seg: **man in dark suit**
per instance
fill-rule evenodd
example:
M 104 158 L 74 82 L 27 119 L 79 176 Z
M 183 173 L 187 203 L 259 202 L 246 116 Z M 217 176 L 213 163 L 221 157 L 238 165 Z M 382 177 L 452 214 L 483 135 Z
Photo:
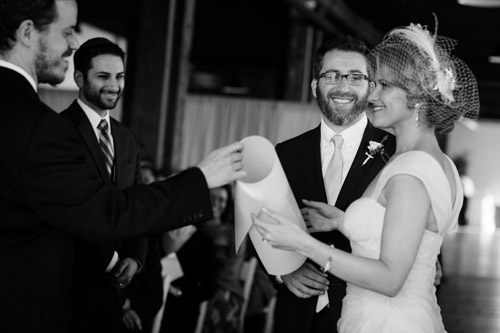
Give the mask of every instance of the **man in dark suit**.
M 166 180 L 149 185 L 139 185 L 120 190 L 111 184 L 103 182 L 91 161 L 87 160 L 85 145 L 71 123 L 41 102 L 37 94 L 37 83 L 61 83 L 68 66 L 65 59 L 79 46 L 73 31 L 77 21 L 77 6 L 74 0 L 1 0 L 0 7 L 0 107 L 2 118 L 0 125 L 0 150 L 3 156 L 0 160 L 0 261 L 4 267 L 0 276 L 0 332 L 51 333 L 68 332 L 70 319 L 74 242 L 76 237 L 99 243 L 112 243 L 176 228 L 211 218 L 212 214 L 209 190 L 245 176 L 241 163 L 241 142 L 213 151 L 196 166 Z
M 119 122 L 110 117 L 110 110 L 114 109 L 122 94 L 125 82 L 124 52 L 119 46 L 105 38 L 93 38 L 81 45 L 74 55 L 74 63 L 75 67 L 74 78 L 79 90 L 79 97 L 61 114 L 72 122 L 87 148 L 88 160 L 91 160 L 103 183 L 110 183 L 121 189 L 140 183 L 140 158 L 138 141 L 133 133 Z M 128 285 L 145 261 L 147 248 L 146 238 L 137 238 L 122 243 L 102 245 L 79 239 L 76 240 L 74 287 L 73 300 L 74 304 L 72 324 L 72 332 L 121 332 L 122 306 L 124 302 L 124 295 L 121 289 Z M 99 125 L 103 120 L 109 126 L 111 150 L 113 153 L 111 174 L 108 172 L 104 154 L 99 144 Z
M 363 43 L 350 37 L 342 37 L 327 42 L 316 52 L 313 67 L 314 78 L 311 84 L 313 94 L 316 98 L 323 115 L 320 126 L 276 146 L 278 155 L 299 206 L 304 208 L 303 199 L 325 202 L 344 210 L 356 199 L 360 197 L 366 188 L 386 163 L 378 153 L 369 158 L 368 141 L 383 142 L 386 154 L 392 154 L 396 148 L 393 136 L 385 131 L 374 128 L 368 121 L 364 112 L 371 83 L 368 79 L 368 68 L 366 58 L 367 49 Z M 308 260 L 297 270 L 287 275 L 271 278 L 277 289 L 277 300 L 274 318 L 275 332 L 292 333 L 326 333 L 336 332 L 336 323 L 340 316 L 342 299 L 345 294 L 346 283 L 330 274 L 324 274 L 319 267 Z M 341 190 L 335 198 L 329 197 L 330 190 L 326 179 L 330 162 L 340 150 L 343 162 Z M 315 233 L 313 236 L 340 249 L 350 251 L 349 241 L 338 230 L 333 232 Z M 336 134 L 342 136 L 344 142 L 337 148 L 331 141 Z M 318 295 L 324 302 L 320 301 Z

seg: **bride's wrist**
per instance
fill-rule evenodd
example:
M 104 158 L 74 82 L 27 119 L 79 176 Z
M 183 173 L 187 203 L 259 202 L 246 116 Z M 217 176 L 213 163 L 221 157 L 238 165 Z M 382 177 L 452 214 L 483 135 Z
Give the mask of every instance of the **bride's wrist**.
M 337 218 L 337 230 L 341 232 L 342 234 L 343 232 L 344 216 L 343 214 L 341 217 Z
M 301 244 L 301 245 L 297 250 L 297 252 L 304 256 L 311 258 L 318 251 L 317 247 L 320 243 L 318 240 L 308 234 L 307 236 Z

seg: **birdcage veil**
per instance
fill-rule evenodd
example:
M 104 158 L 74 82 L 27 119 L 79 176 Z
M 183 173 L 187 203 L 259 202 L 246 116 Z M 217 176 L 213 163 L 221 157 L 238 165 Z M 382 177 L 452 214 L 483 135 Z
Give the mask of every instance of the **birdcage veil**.
M 453 129 L 455 122 L 464 118 L 477 119 L 479 111 L 479 97 L 476 79 L 469 67 L 461 60 L 450 53 L 456 47 L 456 40 L 430 33 L 425 26 L 418 24 L 409 24 L 411 25 L 393 29 L 384 37 L 383 41 L 372 50 L 368 56 L 371 78 L 402 88 L 407 92 L 409 108 L 420 107 L 425 121 L 439 132 L 448 132 Z

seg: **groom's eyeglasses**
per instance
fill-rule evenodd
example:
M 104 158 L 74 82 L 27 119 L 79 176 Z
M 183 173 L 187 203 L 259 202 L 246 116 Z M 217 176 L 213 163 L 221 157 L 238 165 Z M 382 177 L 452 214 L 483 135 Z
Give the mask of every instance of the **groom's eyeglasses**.
M 319 75 L 317 79 L 323 79 L 326 84 L 330 84 L 332 85 L 340 83 L 343 78 L 347 78 L 346 79 L 349 85 L 356 86 L 361 85 L 365 80 L 369 81 L 368 76 L 359 73 L 341 74 L 337 72 L 333 71 L 328 71 Z

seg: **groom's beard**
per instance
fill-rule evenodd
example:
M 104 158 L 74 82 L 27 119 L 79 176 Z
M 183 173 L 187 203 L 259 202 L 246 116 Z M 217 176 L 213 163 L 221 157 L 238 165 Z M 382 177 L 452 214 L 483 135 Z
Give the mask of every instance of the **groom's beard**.
M 318 85 L 316 89 L 317 102 L 320 109 L 325 118 L 335 125 L 342 126 L 354 122 L 365 109 L 368 104 L 368 100 L 369 88 L 367 87 L 366 93 L 360 96 L 354 93 L 342 93 L 331 90 L 325 97 Z M 332 101 L 333 97 L 346 97 L 354 100 L 354 104 L 349 110 L 338 106 Z

